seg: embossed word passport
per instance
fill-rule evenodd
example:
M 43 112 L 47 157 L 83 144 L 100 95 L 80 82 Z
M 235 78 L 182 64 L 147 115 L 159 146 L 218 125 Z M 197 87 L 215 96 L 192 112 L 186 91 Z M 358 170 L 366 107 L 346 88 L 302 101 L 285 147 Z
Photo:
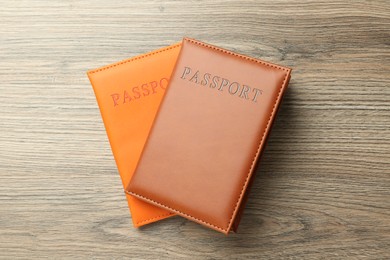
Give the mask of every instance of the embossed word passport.
M 166 92 L 152 127 L 140 159 L 126 192 L 145 201 L 226 234 L 236 230 L 249 185 L 253 177 L 255 165 L 264 145 L 290 77 L 290 69 L 246 56 L 192 39 L 184 38 L 179 56 L 174 69 Z
M 161 49 L 88 72 L 88 76 L 93 87 L 111 147 L 124 188 L 129 183 L 140 156 L 164 93 L 178 56 L 181 44 L 179 43 Z M 127 198 L 134 226 L 137 227 L 174 215 L 165 209 L 147 203 L 127 194 Z

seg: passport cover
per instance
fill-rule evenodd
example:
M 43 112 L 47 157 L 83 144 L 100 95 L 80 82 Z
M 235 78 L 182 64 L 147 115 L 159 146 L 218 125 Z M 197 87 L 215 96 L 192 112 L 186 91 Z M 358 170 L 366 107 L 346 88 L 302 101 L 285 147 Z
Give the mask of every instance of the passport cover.
M 126 192 L 143 200 L 226 234 L 237 228 L 246 195 L 253 176 L 255 165 L 263 147 L 284 92 L 288 84 L 291 69 L 242 55 L 192 39 L 184 38 L 179 56 L 172 74 L 169 85 L 159 109 L 135 172 Z
M 107 134 L 124 188 L 128 185 L 138 161 L 152 124 L 166 88 L 171 74 L 178 56 L 181 44 L 179 43 L 158 50 L 94 70 L 90 70 L 87 74 L 93 87 Z M 126 194 L 128 205 L 130 209 L 134 226 L 138 227 L 174 215 L 168 211 L 145 202 Z

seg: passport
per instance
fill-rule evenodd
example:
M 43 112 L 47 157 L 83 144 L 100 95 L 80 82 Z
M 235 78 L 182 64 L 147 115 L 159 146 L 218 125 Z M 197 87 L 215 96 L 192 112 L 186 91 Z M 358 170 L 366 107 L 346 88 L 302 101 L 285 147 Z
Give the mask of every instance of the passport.
M 169 83 L 130 183 L 125 190 L 127 194 L 215 230 L 226 234 L 237 229 L 244 206 L 255 171 L 256 164 L 264 146 L 290 78 L 291 69 L 233 52 L 222 48 L 189 38 L 183 38 L 181 49 L 171 76 Z
M 177 43 L 173 45 L 90 71 L 87 73 L 93 88 L 113 154 L 124 188 L 128 185 L 137 164 L 159 106 L 163 97 L 180 50 L 181 44 Z M 126 194 L 132 217 L 133 225 L 137 227 L 169 217 L 173 215 L 170 211 L 153 205 Z

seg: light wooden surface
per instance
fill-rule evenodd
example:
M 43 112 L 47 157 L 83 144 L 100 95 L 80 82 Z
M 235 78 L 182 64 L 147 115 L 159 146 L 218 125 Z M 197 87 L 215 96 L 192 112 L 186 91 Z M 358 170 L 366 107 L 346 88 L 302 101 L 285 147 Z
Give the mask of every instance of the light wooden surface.
M 195 259 L 211 258 L 316 259 L 390 259 L 390 1 L 382 1 L 265 1 L 24 1 L 0 1 L 0 259 L 39 258 L 148 258 L 152 259 L 189 257 Z M 86 71 L 179 41 L 185 35 L 259 58 L 289 66 L 294 69 L 292 79 L 259 169 L 238 233 L 228 237 L 177 217 L 137 230 L 132 227 L 125 199 L 92 89 L 86 76 Z

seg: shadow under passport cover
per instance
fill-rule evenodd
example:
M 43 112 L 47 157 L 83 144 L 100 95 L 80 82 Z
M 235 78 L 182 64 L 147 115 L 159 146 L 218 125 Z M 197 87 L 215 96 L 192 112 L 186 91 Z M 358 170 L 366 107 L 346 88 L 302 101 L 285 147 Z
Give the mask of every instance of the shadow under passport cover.
M 161 49 L 88 72 L 88 76 L 93 87 L 116 163 L 124 188 L 128 185 L 135 169 L 164 93 L 179 53 L 181 44 L 179 43 Z M 167 210 L 150 204 L 126 194 L 134 226 L 138 227 L 174 215 Z
M 290 69 L 239 54 L 191 39 L 185 38 L 182 43 L 181 51 L 170 79 L 169 85 L 154 122 L 137 167 L 126 192 L 150 203 L 226 234 L 237 229 L 242 209 L 257 160 L 263 148 L 282 96 L 290 77 Z

